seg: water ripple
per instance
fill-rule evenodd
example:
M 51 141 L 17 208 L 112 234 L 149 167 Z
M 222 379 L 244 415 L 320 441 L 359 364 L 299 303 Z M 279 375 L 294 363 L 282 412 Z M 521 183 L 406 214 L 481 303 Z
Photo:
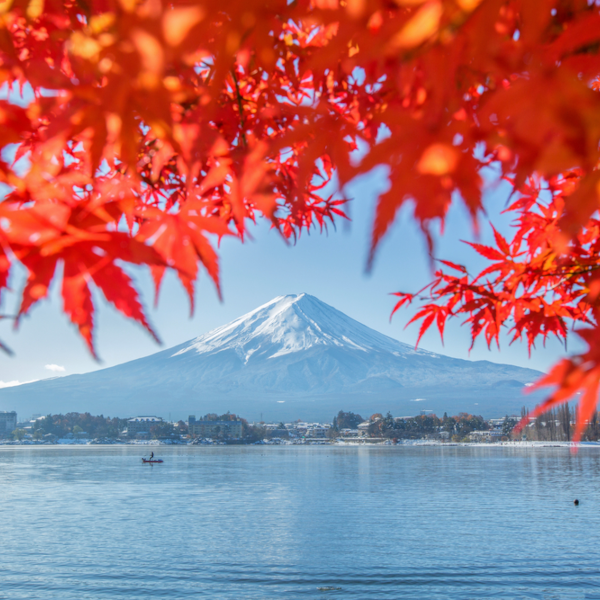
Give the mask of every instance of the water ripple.
M 600 600 L 600 505 L 600 450 L 584 448 L 576 457 L 564 449 L 440 448 L 218 447 L 160 448 L 166 463 L 152 468 L 139 464 L 140 449 L 123 447 L 33 448 L 0 448 L 0 600 L 89 600 L 214 598 L 228 600 L 331 598 L 465 600 L 483 599 Z M 578 508 L 571 504 L 575 496 L 582 501 Z

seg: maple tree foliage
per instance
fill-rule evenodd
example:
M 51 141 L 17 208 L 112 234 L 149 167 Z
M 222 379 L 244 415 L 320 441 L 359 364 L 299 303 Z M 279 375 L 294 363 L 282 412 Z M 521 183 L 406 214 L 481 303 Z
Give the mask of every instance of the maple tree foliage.
M 149 266 L 158 292 L 165 269 L 175 271 L 192 300 L 200 264 L 219 289 L 218 240 L 229 235 L 244 239 L 250 224 L 264 218 L 287 239 L 345 217 L 344 185 L 381 164 L 389 170 L 390 188 L 377 199 L 370 258 L 393 223 L 398 209 L 410 202 L 432 249 L 431 225 L 443 220 L 452 201 L 464 202 L 476 225 L 482 214 L 483 169 L 494 163 L 514 187 L 515 234 L 509 241 L 496 234 L 496 248 L 473 245 L 492 265 L 473 277 L 463 267 L 446 263 L 428 290 L 430 300 L 417 312 L 423 331 L 435 322 L 442 333 L 446 319 L 466 314 L 474 339 L 483 334 L 487 342 L 499 341 L 500 328 L 507 324 L 515 338 L 563 337 L 577 323 L 589 351 L 560 363 L 538 384 L 556 387 L 542 411 L 580 391 L 579 423 L 595 408 L 600 377 L 600 339 L 598 327 L 598 235 L 600 108 L 600 8 L 591 0 L 220 0 L 6 0 L 0 3 L 0 79 L 5 93 L 0 103 L 1 143 L 0 178 L 7 191 L 0 205 L 0 294 L 8 287 L 10 272 L 18 263 L 28 269 L 17 320 L 47 295 L 51 281 L 60 277 L 65 311 L 94 353 L 92 289 L 96 286 L 116 308 L 152 332 L 124 263 Z M 400 294 L 399 306 L 415 301 L 416 295 Z M 25 104 L 12 101 L 17 90 L 24 90 Z
M 470 325 L 472 344 L 481 335 L 489 346 L 494 342 L 500 347 L 500 335 L 506 327 L 512 342 L 525 339 L 530 351 L 540 337 L 544 343 L 550 335 L 566 342 L 569 326 L 585 325 L 576 332 L 588 345 L 588 352 L 561 361 L 530 389 L 552 386 L 556 388 L 553 394 L 533 411 L 530 417 L 535 418 L 579 393 L 584 395 L 579 400 L 575 441 L 579 440 L 596 410 L 600 380 L 600 360 L 598 330 L 600 302 L 600 276 L 598 272 L 600 247 L 600 220 L 594 215 L 575 236 L 566 238 L 560 222 L 564 219 L 566 198 L 578 184 L 579 172 L 569 172 L 544 181 L 534 176 L 520 187 L 519 198 L 504 211 L 515 214 L 514 236 L 508 241 L 494 229 L 495 246 L 470 243 L 476 252 L 492 263 L 475 276 L 471 276 L 465 267 L 445 260 L 440 261 L 448 270 L 438 269 L 432 282 L 415 294 L 398 292 L 399 299 L 393 311 L 419 299 L 423 304 L 408 323 L 420 321 L 419 341 L 428 328 L 436 324 L 442 338 L 447 319 L 464 315 L 466 324 Z M 520 423 L 519 429 L 529 422 L 528 417 Z

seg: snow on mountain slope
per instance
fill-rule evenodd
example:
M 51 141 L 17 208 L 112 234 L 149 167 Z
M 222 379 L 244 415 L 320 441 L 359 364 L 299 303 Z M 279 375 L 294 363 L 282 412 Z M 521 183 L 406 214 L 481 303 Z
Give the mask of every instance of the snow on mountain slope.
M 483 361 L 475 362 L 455 359 L 414 348 L 373 330 L 308 294 L 300 294 L 279 297 L 227 324 L 173 349 L 156 355 L 155 369 L 165 369 L 167 355 L 173 372 L 183 373 L 205 386 L 216 389 L 226 388 L 229 393 L 237 389 L 248 391 L 322 394 L 346 391 L 368 391 L 405 387 L 446 385 L 453 386 L 500 384 L 519 387 L 536 378 L 537 373 L 526 369 Z
M 541 373 L 529 369 L 483 361 L 460 360 L 414 348 L 373 330 L 308 294 L 280 296 L 230 323 L 180 345 L 134 361 L 86 374 L 56 378 L 0 390 L 0 409 L 34 413 L 81 411 L 117 415 L 147 414 L 171 412 L 177 414 L 233 411 L 254 419 L 274 409 L 281 418 L 322 418 L 335 409 L 354 410 L 366 406 L 373 412 L 390 409 L 396 413 L 409 414 L 415 410 L 414 398 L 426 398 L 427 404 L 419 403 L 418 408 L 438 411 L 469 410 L 483 414 L 506 414 L 534 401 L 522 399 L 521 390 L 525 384 L 538 378 Z
M 231 322 L 193 340 L 174 354 L 179 355 L 188 352 L 200 354 L 215 353 L 233 349 L 246 365 L 251 357 L 274 358 L 320 346 L 357 350 L 367 353 L 371 351 L 389 352 L 397 356 L 415 354 L 437 356 L 424 350 L 415 350 L 409 346 L 375 331 L 367 327 L 314 297 L 304 293 L 297 295 L 280 296 Z

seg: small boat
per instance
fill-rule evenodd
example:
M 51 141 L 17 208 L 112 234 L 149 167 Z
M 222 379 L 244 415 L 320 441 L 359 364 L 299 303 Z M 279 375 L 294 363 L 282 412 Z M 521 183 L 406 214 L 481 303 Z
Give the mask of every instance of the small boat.
M 142 462 L 145 463 L 152 463 L 150 464 L 157 463 L 163 463 L 163 460 L 161 459 L 147 459 L 142 457 Z

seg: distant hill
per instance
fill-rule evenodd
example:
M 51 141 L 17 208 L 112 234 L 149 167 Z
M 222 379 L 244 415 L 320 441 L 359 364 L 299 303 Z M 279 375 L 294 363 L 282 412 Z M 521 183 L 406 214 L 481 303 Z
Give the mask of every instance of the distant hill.
M 251 419 L 316 419 L 331 419 L 339 409 L 357 411 L 364 415 L 390 410 L 395 416 L 418 415 L 421 410 L 453 414 L 462 411 L 491 416 L 500 416 L 520 411 L 522 405 L 532 406 L 536 400 L 522 395 L 522 387 L 541 376 L 539 371 L 486 361 L 467 361 L 419 350 L 373 330 L 308 294 L 280 296 L 230 323 L 183 344 L 147 357 L 90 373 L 50 379 L 0 390 L 0 410 L 17 410 L 20 415 L 55 413 L 73 411 L 114 416 L 153 414 L 183 418 L 190 414 L 231 411 Z

